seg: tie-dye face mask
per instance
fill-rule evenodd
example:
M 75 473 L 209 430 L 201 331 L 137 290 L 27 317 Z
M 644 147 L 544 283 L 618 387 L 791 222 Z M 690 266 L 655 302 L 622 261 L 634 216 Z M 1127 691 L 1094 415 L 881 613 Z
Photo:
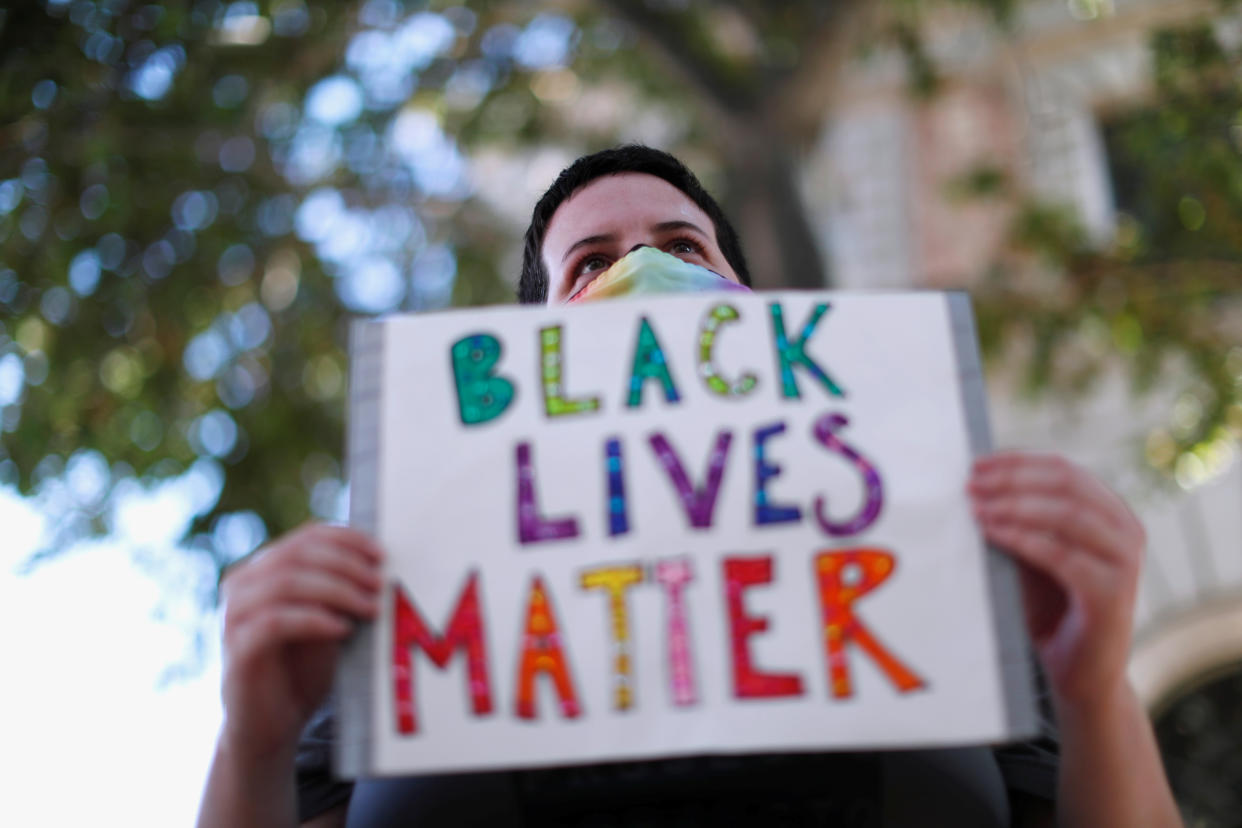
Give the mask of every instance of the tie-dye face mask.
M 638 295 L 716 291 L 733 291 L 750 292 L 750 289 L 701 266 L 689 263 L 653 247 L 642 247 L 626 255 L 568 299 L 568 304 Z

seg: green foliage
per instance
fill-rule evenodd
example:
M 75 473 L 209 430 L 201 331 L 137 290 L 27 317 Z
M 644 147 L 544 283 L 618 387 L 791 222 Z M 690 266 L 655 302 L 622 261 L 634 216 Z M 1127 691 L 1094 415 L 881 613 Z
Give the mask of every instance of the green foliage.
M 910 25 L 904 22 L 899 22 L 894 24 L 891 30 L 891 37 L 905 59 L 908 87 L 912 96 L 918 99 L 926 99 L 931 97 L 939 90 L 941 81 L 933 61 L 926 53 L 920 33 Z
M 291 203 L 279 197 L 288 187 L 273 165 L 258 123 L 283 106 L 295 106 L 304 88 L 334 64 L 345 30 L 340 12 L 309 11 L 299 3 L 273 3 L 276 50 L 212 44 L 221 8 L 211 3 L 146 5 L 113 2 L 16 7 L 7 13 L 0 31 L 0 116 L 7 138 L 0 165 L 7 207 L 0 219 L 0 296 L 3 300 L 3 349 L 11 371 L 20 363 L 25 381 L 20 398 L 3 408 L 2 471 L 24 491 L 34 491 L 82 449 L 105 459 L 111 480 L 176 476 L 202 456 L 229 468 L 228 485 L 199 526 L 230 510 L 255 510 L 280 529 L 308 515 L 301 469 L 306 456 L 338 450 L 342 413 L 340 387 L 302 383 L 304 365 L 341 360 L 339 313 L 328 279 L 306 246 L 288 232 Z M 64 508 L 50 550 L 74 538 L 88 521 L 101 529 L 109 501 L 104 497 Z M 187 344 L 211 335 L 227 362 L 206 375 L 185 369 Z M 273 287 L 276 269 L 293 285 L 282 294 Z M 204 429 L 225 430 L 204 444 Z
M 991 163 L 982 162 L 975 165 L 949 182 L 946 195 L 951 201 L 960 202 L 978 198 L 990 198 L 1010 195 L 1010 183 L 1008 175 L 1002 167 Z
M 189 533 L 221 565 L 240 550 L 221 536 L 222 519 L 241 514 L 273 536 L 315 515 L 335 514 L 339 500 L 349 315 L 509 301 L 522 217 L 504 213 L 465 177 L 463 153 L 504 159 L 500 174 L 523 179 L 521 159 L 549 146 L 561 157 L 644 136 L 640 113 L 660 113 L 660 143 L 690 159 L 743 223 L 742 235 L 776 258 L 751 262 L 773 285 L 822 286 L 825 274 L 796 186 L 797 160 L 825 121 L 823 78 L 841 54 L 842 21 L 864 3 L 569 2 L 556 11 L 510 0 L 352 3 L 72 0 L 11 8 L 0 17 L 0 477 L 39 497 L 56 521 L 48 552 L 112 524 L 113 494 L 136 480 L 149 486 L 192 470 L 205 490 Z M 1173 353 L 1189 364 L 1200 404 L 1152 455 L 1170 469 L 1240 423 L 1235 375 L 1218 357 L 1230 340 L 1221 324 L 1236 286 L 1242 100 L 1236 88 L 1238 57 L 1202 27 L 1155 36 L 1157 106 L 1119 118 L 1110 129 L 1127 211 L 1114 249 L 1094 253 L 1072 216 L 1037 204 L 1018 209 L 1012 252 L 980 295 L 981 327 L 989 344 L 1026 336 L 1033 344 L 1028 376 L 1033 389 L 1083 386 L 1107 352 L 1123 354 L 1139 384 L 1150 383 Z M 921 0 L 891 0 L 865 36 L 905 54 L 912 90 L 931 95 L 939 78 L 919 36 Z M 1013 197 L 1014 189 L 998 169 L 983 165 L 956 183 L 954 197 Z M 1013 0 L 967 0 L 1005 26 L 1013 20 Z M 103 486 L 64 486 L 78 467 L 103 468 Z M 312 112 L 330 82 L 338 95 L 323 113 Z M 359 294 L 369 280 L 388 292 Z
M 1156 94 L 1146 107 L 1118 116 L 1105 127 L 1120 214 L 1117 236 L 1105 250 L 1092 247 L 1072 213 L 1037 203 L 1020 203 L 1012 229 L 1012 255 L 976 297 L 985 344 L 994 353 L 1016 340 L 1030 342 L 1032 356 L 1026 367 L 1027 390 L 1082 389 L 1106 365 L 1121 361 L 1128 366 L 1136 390 L 1147 390 L 1162 378 L 1177 377 L 1186 390 L 1167 425 L 1149 437 L 1146 454 L 1149 464 L 1191 486 L 1221 467 L 1242 436 L 1242 330 L 1237 321 L 1242 310 L 1242 89 L 1238 85 L 1242 53 L 1224 48 L 1206 23 L 1156 32 L 1151 39 Z
M 188 532 L 221 565 L 263 536 L 281 533 L 312 516 L 338 513 L 349 314 L 511 301 L 510 281 L 502 276 L 521 232 L 467 185 L 461 149 L 520 157 L 526 146 L 559 145 L 567 155 L 631 138 L 636 101 L 663 108 L 675 130 L 661 142 L 692 158 L 727 195 L 795 199 L 792 125 L 774 126 L 763 110 L 774 84 L 803 82 L 798 60 L 830 33 L 839 9 L 816 3 L 651 6 L 615 3 L 611 17 L 592 4 L 572 5 L 572 17 L 513 2 L 364 2 L 322 5 L 293 0 L 233 3 L 193 0 L 156 5 L 124 0 L 73 0 L 17 7 L 0 16 L 0 368 L 0 480 L 38 497 L 55 522 L 48 554 L 112 525 L 115 494 L 136 479 L 149 487 L 190 470 L 207 492 Z M 790 271 L 818 284 L 822 271 L 805 221 L 774 221 Z M 612 90 L 613 107 L 593 120 L 569 105 L 595 89 Z M 252 530 L 240 549 L 220 531 L 230 515 L 245 515 Z M 74 487 L 75 468 L 102 468 L 102 484 Z M 368 279 L 388 287 L 381 298 L 358 295 Z M 324 113 L 312 112 L 329 83 L 337 85 Z M 718 171 L 732 168 L 755 177 L 738 183 Z M 651 51 L 637 55 L 640 31 Z

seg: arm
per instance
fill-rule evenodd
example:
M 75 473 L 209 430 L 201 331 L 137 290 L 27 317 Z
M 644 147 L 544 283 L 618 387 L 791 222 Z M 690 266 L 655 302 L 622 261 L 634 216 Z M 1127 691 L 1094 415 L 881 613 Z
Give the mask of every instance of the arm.
M 224 583 L 224 718 L 200 808 L 198 828 L 296 825 L 297 820 L 294 761 L 299 734 L 330 689 L 339 645 L 350 634 L 355 619 L 375 617 L 378 602 L 380 552 L 368 537 L 347 529 L 314 525 L 292 532 L 229 574 Z M 312 825 L 344 825 L 344 810 L 317 819 Z
M 1027 627 L 1050 682 L 1062 742 L 1058 794 L 1058 823 L 1067 828 L 1134 828 L 1182 825 L 1165 776 L 1150 723 L 1125 678 L 1144 537 L 1142 526 L 1124 502 L 1088 474 L 1061 458 L 1012 453 L 991 456 L 977 462 L 969 487 L 984 536 L 1016 558 L 1020 566 Z
M 198 817 L 198 828 L 232 825 L 240 826 L 295 826 L 297 817 L 293 752 L 264 758 L 247 757 L 245 750 L 229 744 L 222 732 L 217 743 Z
M 1124 681 L 1093 704 L 1059 704 L 1057 708 L 1062 737 L 1062 762 L 1058 785 L 1060 822 L 1066 826 L 1178 826 L 1182 824 L 1164 773 L 1152 729 L 1145 713 L 1128 683 Z

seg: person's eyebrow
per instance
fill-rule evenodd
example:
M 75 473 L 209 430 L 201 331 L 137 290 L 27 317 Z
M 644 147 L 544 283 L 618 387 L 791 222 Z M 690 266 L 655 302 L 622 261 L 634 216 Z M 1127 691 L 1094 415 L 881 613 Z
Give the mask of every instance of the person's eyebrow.
M 573 252 L 585 246 L 600 243 L 613 241 L 617 238 L 615 234 L 603 234 L 585 237 L 576 242 L 567 249 L 562 259 L 562 263 L 566 261 Z
M 691 222 L 683 220 L 674 220 L 670 221 L 662 222 L 652 226 L 652 230 L 656 232 L 666 232 L 674 230 L 691 229 L 704 236 L 710 238 L 706 232 L 697 225 Z
M 695 231 L 701 235 L 710 238 L 704 230 L 694 223 L 683 220 L 671 220 L 651 225 L 652 232 L 667 232 L 675 230 L 690 229 Z M 569 259 L 572 253 L 585 246 L 595 244 L 615 241 L 617 237 L 615 234 L 600 234 L 586 237 L 577 241 L 567 249 L 562 258 L 562 263 Z

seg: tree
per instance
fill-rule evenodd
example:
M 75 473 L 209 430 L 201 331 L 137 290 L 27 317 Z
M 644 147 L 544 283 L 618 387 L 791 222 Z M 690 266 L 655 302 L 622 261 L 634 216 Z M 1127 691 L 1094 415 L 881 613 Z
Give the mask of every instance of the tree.
M 634 100 L 649 99 L 667 112 L 696 105 L 707 117 L 667 118 L 675 147 L 700 159 L 737 210 L 759 274 L 786 274 L 792 284 L 820 285 L 824 272 L 794 185 L 797 140 L 818 117 L 803 106 L 796 117 L 760 93 L 776 84 L 783 100 L 802 101 L 819 64 L 798 59 L 829 41 L 850 4 L 788 3 L 773 11 L 759 4 L 613 5 L 619 21 L 588 3 L 572 3 L 551 14 L 515 2 L 474 2 L 468 7 L 373 0 L 353 6 L 309 7 L 302 1 L 143 3 L 76 0 L 11 10 L 1 28 L 5 151 L 0 160 L 0 292 L 5 312 L 0 370 L 0 474 L 58 514 L 49 554 L 86 532 L 106 530 L 117 484 L 135 479 L 151 482 L 191 471 L 207 491 L 190 533 L 221 565 L 256 540 L 338 508 L 347 314 L 503 301 L 512 296 L 497 251 L 512 248 L 517 233 L 468 184 L 461 146 L 480 154 L 559 138 L 568 155 L 624 140 Z M 617 101 L 610 117 L 577 121 L 563 104 L 580 87 L 610 88 Z M 671 82 L 668 69 L 629 55 L 631 43 L 649 38 L 685 83 Z
M 654 140 L 689 158 L 737 218 L 760 281 L 802 286 L 826 285 L 827 274 L 797 190 L 798 161 L 828 115 L 822 80 L 864 43 L 904 53 L 914 92 L 934 93 L 937 69 L 921 48 L 919 2 L 622 2 L 479 0 L 465 4 L 384 0 L 312 7 L 301 0 L 144 4 L 122 0 L 60 0 L 6 11 L 0 19 L 0 307 L 0 479 L 39 496 L 57 518 L 47 555 L 88 532 L 107 530 L 118 493 L 182 474 L 194 476 L 201 494 L 189 535 L 218 565 L 315 514 L 339 513 L 348 316 L 511 299 L 522 213 L 560 165 L 581 152 L 636 138 Z M 980 296 L 985 339 L 998 345 L 1026 326 L 1040 343 L 1029 375 L 1036 387 L 1059 381 L 1050 356 L 1102 322 L 1145 378 L 1170 351 L 1184 352 L 1215 394 L 1195 428 L 1175 439 L 1171 465 L 1218 434 L 1236 403 L 1236 388 L 1212 350 L 1221 344 L 1167 301 L 1167 274 L 1189 272 L 1207 286 L 1188 295 L 1195 320 L 1223 309 L 1219 287 L 1232 278 L 1231 215 L 1237 154 L 1218 140 L 1211 154 L 1178 156 L 1205 217 L 1176 262 L 1153 259 L 1140 244 L 1101 254 L 1082 246 L 1070 220 L 1033 203 L 1021 211 L 1015 249 Z M 1209 122 L 1221 128 L 1238 108 L 1224 79 L 1237 58 L 1219 47 L 1202 61 L 1170 33 L 1160 47 L 1165 113 L 1135 117 L 1133 167 L 1159 182 L 1176 129 Z M 1053 287 L 1032 293 L 1016 275 L 1035 260 L 1041 250 Z M 1005 26 L 1015 6 L 1006 0 L 969 0 Z M 1168 199 L 1195 207 L 1170 183 L 1150 215 L 1167 217 Z M 1194 244 L 1210 236 L 1216 246 L 1207 265 Z
M 335 65 L 345 40 L 344 13 L 310 12 L 303 4 L 279 4 L 264 32 L 253 17 L 208 4 L 52 3 L 44 9 L 26 5 L 7 12 L 0 33 L 5 137 L 0 189 L 0 289 L 5 311 L 3 450 L 5 477 L 27 492 L 50 486 L 60 515 L 49 553 L 86 531 L 104 529 L 112 485 L 133 476 L 156 479 L 178 474 L 197 462 L 204 476 L 227 483 L 201 516 L 197 529 L 206 529 L 218 515 L 239 509 L 253 510 L 278 526 L 306 515 L 301 466 L 322 454 L 320 474 L 333 473 L 341 421 L 339 315 L 330 284 L 306 246 L 288 233 L 296 203 L 262 137 L 291 128 L 301 92 Z M 262 50 L 246 43 L 268 33 L 287 48 Z M 76 490 L 59 484 L 66 462 L 82 483 Z

